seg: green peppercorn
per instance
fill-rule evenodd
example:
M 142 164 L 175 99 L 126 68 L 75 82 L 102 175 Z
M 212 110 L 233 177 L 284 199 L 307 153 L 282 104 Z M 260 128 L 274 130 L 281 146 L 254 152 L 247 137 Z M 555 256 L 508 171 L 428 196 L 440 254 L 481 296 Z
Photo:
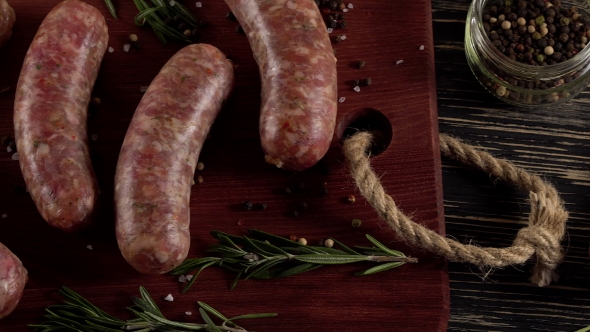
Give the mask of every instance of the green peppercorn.
M 362 223 L 360 219 L 353 219 L 352 222 L 352 227 L 353 227 L 357 228 L 361 226 L 361 222 Z

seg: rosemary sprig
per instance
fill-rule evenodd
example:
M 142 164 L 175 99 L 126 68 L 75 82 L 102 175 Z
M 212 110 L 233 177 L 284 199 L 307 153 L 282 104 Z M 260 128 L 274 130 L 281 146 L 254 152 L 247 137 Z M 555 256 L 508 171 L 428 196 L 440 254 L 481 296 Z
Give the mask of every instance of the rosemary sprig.
M 205 323 L 201 324 L 176 322 L 166 319 L 150 295 L 144 287 L 140 287 L 141 298 L 132 298 L 134 305 L 128 308 L 137 318 L 125 321 L 112 316 L 94 305 L 74 291 L 66 287 L 62 287 L 58 292 L 65 297 L 64 304 L 50 306 L 46 308 L 46 321 L 39 324 L 30 324 L 34 332 L 64 331 L 81 332 L 112 332 L 133 330 L 138 332 L 157 331 L 167 332 L 176 331 L 242 332 L 249 332 L 238 325 L 234 321 L 244 319 L 275 317 L 276 313 L 265 313 L 244 315 L 228 318 L 212 307 L 202 302 L 198 302 L 200 314 Z M 210 315 L 222 321 L 221 325 L 216 325 Z
M 197 271 L 189 283 L 185 286 L 182 292 L 187 292 L 199 275 L 205 268 L 215 265 L 225 268 L 237 274 L 231 286 L 232 290 L 236 285 L 239 279 L 267 279 L 285 277 L 307 272 L 325 265 L 347 264 L 365 261 L 377 263 L 378 265 L 363 271 L 359 271 L 354 275 L 368 275 L 388 270 L 402 265 L 406 263 L 416 263 L 418 259 L 406 256 L 401 252 L 390 249 L 369 235 L 365 236 L 375 247 L 357 247 L 353 249 L 330 237 L 340 249 L 316 246 L 307 246 L 291 240 L 258 230 L 250 229 L 249 233 L 258 239 L 250 238 L 246 236 L 239 237 L 218 231 L 212 231 L 210 235 L 219 240 L 218 244 L 212 245 L 208 252 L 216 254 L 220 257 L 208 257 L 187 259 L 179 266 L 170 272 L 173 275 L 181 275 Z
M 200 24 L 188 9 L 182 5 L 179 1 L 157 0 L 151 0 L 153 7 L 147 4 L 146 0 L 133 0 L 139 11 L 134 20 L 136 25 L 143 27 L 146 23 L 151 26 L 154 32 L 158 38 L 163 44 L 167 44 L 167 39 L 177 40 L 182 42 L 191 43 L 191 40 L 185 35 L 167 24 L 169 22 L 182 20 L 190 29 L 194 29 Z
M 117 19 L 116 11 L 113 4 L 111 0 L 105 0 L 105 3 L 109 11 L 114 18 Z

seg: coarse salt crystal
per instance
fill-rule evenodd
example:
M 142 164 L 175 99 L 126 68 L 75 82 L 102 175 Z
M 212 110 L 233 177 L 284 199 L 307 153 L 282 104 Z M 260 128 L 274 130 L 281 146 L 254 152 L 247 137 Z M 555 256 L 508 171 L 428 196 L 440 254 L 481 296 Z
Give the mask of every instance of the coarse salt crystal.
M 202 7 L 202 3 L 200 2 L 196 2 L 196 6 L 197 8 L 201 8 Z
M 193 278 L 193 275 L 186 275 L 186 280 L 189 281 Z
M 354 91 L 359 92 L 360 92 L 360 87 L 359 86 L 355 86 L 354 89 Z
M 193 314 L 191 313 L 193 312 L 187 311 L 186 310 L 185 315 L 189 316 Z
M 131 45 L 132 44 L 125 44 L 123 47 L 124 52 L 129 52 Z
M 187 280 L 185 275 L 180 275 L 178 281 L 182 283 L 186 282 Z
M 396 63 L 396 65 L 400 65 L 399 64 L 403 63 L 404 60 L 397 60 Z
M 89 250 L 93 250 L 93 246 L 91 245 L 87 245 L 87 249 Z
M 329 34 L 332 33 L 334 29 L 332 28 L 328 28 L 327 31 Z
M 347 6 L 348 8 L 353 9 L 353 4 L 351 3 L 350 2 Z
M 346 35 L 341 35 L 340 37 L 340 41 L 341 39 L 342 41 L 347 39 Z
M 7 151 L 8 153 L 12 152 L 12 148 L 9 146 L 7 146 Z
M 12 155 L 12 160 L 19 160 L 18 152 L 17 152 Z
M 340 97 L 338 100 L 339 103 L 343 103 L 344 102 L 346 98 L 344 97 Z
M 113 53 L 114 52 L 114 48 L 113 47 L 109 47 L 108 50 L 109 53 Z
M 92 133 L 91 138 L 93 141 L 97 141 L 98 137 L 98 135 L 97 134 L 93 134 Z
M 3 219 L 6 218 L 7 218 L 7 214 L 5 213 L 1 215 Z
M 177 3 L 173 0 L 172 0 L 169 2 L 170 6 L 173 6 Z
M 419 50 L 422 50 L 420 51 L 424 50 L 425 46 L 424 48 L 424 45 L 420 45 Z
M 172 302 L 173 300 L 174 302 L 174 299 L 172 295 L 170 294 L 168 294 L 164 299 L 164 300 Z
M 347 13 L 349 9 L 348 8 L 344 8 L 342 11 L 346 13 L 346 11 Z

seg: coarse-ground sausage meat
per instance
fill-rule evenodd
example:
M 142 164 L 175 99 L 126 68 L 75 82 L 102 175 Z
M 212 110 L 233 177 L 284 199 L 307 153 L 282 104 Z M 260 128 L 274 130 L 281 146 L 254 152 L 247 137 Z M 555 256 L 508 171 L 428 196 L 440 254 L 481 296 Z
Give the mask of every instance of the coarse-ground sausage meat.
M 6 0 L 0 0 L 0 47 L 2 47 L 11 36 L 12 32 L 12 28 L 15 22 L 16 18 L 14 10 L 9 5 Z
M 190 244 L 189 224 L 190 214 L 189 206 L 191 187 L 198 158 L 205 139 L 233 84 L 233 66 L 217 48 L 206 44 L 193 44 L 177 52 L 165 65 L 151 83 L 136 110 L 127 131 L 118 160 L 115 179 L 116 233 L 119 247 L 125 259 L 139 272 L 153 274 L 168 272 L 182 262 L 187 256 Z
M 266 161 L 284 169 L 298 171 L 308 168 L 318 162 L 327 152 L 333 136 L 337 111 L 337 84 L 336 61 L 326 27 L 318 8 L 313 0 L 225 0 L 242 27 L 247 36 L 260 70 L 262 87 L 261 110 L 259 128 L 262 146 L 266 154 Z
M 10 314 L 18 304 L 22 296 L 24 288 L 28 278 L 28 274 L 18 257 L 15 256 L 7 247 L 0 243 L 0 319 Z
M 26 55 L 16 90 L 14 113 L 15 135 L 21 169 L 29 191 L 41 215 L 52 226 L 68 231 L 74 231 L 89 225 L 93 214 L 98 193 L 96 180 L 89 156 L 86 125 L 89 100 L 108 41 L 108 31 L 104 17 L 96 8 L 78 0 L 68 0 L 60 3 L 50 11 L 39 28 Z

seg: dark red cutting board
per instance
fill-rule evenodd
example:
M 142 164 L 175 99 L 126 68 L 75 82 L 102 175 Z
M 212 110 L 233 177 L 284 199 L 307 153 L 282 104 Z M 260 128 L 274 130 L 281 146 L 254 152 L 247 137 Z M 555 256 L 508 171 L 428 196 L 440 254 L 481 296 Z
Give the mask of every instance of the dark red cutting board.
M 0 321 L 0 331 L 25 331 L 27 323 L 39 323 L 45 306 L 59 303 L 58 286 L 65 285 L 77 291 L 105 310 L 125 318 L 130 296 L 137 296 L 140 284 L 148 289 L 169 318 L 190 322 L 198 319 L 196 301 L 204 301 L 230 316 L 255 312 L 277 312 L 279 317 L 245 322 L 244 327 L 259 331 L 445 331 L 449 313 L 449 286 L 445 261 L 426 252 L 412 250 L 396 239 L 356 190 L 341 152 L 339 136 L 322 164 L 302 173 L 292 174 L 265 164 L 258 137 L 258 122 L 260 86 L 257 68 L 245 35 L 234 32 L 237 23 L 224 19 L 228 9 L 221 0 L 202 0 L 203 8 L 196 8 L 194 0 L 184 2 L 197 18 L 208 22 L 199 41 L 216 45 L 237 64 L 235 91 L 216 122 L 201 155 L 206 169 L 197 172 L 205 181 L 193 187 L 191 201 L 191 257 L 200 257 L 214 240 L 208 234 L 212 229 L 242 235 L 251 227 L 284 236 L 297 235 L 313 244 L 330 235 L 349 245 L 369 245 L 364 234 L 370 234 L 387 245 L 420 259 L 419 263 L 365 277 L 354 277 L 353 272 L 372 266 L 365 264 L 324 267 L 302 275 L 276 280 L 240 282 L 235 290 L 228 290 L 234 275 L 216 268 L 210 268 L 203 273 L 189 294 L 180 294 L 181 285 L 174 276 L 144 276 L 134 271 L 123 259 L 115 242 L 113 210 L 113 178 L 119 150 L 132 115 L 141 98 L 140 87 L 148 85 L 164 64 L 183 45 L 173 42 L 163 47 L 150 29 L 135 26 L 132 21 L 137 11 L 132 1 L 114 0 L 119 16 L 118 21 L 111 17 L 102 1 L 87 1 L 98 7 L 107 19 L 113 53 L 106 54 L 93 95 L 101 98 L 102 104 L 92 108 L 88 123 L 89 133 L 99 137 L 89 142 L 101 191 L 101 208 L 96 227 L 80 234 L 65 234 L 51 227 L 41 218 L 28 194 L 14 189 L 24 185 L 17 161 L 11 159 L 11 153 L 0 152 L 0 213 L 8 216 L 0 221 L 0 240 L 18 255 L 28 270 L 30 278 L 20 305 L 10 316 Z M 369 116 L 368 122 L 375 127 L 392 127 L 394 137 L 384 152 L 371 160 L 385 187 L 402 209 L 420 223 L 443 234 L 444 230 L 441 175 L 439 155 L 430 0 L 363 0 L 353 2 L 354 7 L 346 15 L 347 28 L 331 33 L 346 35 L 347 39 L 337 44 L 339 96 L 347 99 L 339 105 L 339 134 L 352 119 L 370 109 L 379 110 L 389 121 Z M 13 37 L 0 51 L 0 87 L 11 86 L 12 90 L 0 95 L 0 136 L 13 134 L 12 117 L 14 90 L 25 53 L 42 19 L 59 1 L 10 0 L 18 16 Z M 137 34 L 143 46 L 141 50 L 122 51 L 130 33 Z M 268 203 L 266 211 L 243 211 L 242 202 L 247 201 Z M 372 85 L 355 92 L 351 80 L 372 78 Z M 286 195 L 283 188 L 298 182 L 304 183 L 305 189 L 300 193 Z M 302 200 L 309 205 L 296 219 L 292 214 Z M 350 193 L 357 197 L 356 204 L 346 204 L 344 200 Z M 356 218 L 363 220 L 360 228 L 353 228 L 350 221 Z M 327 182 L 328 195 L 320 195 L 322 182 Z M 354 67 L 358 59 L 367 62 L 364 69 Z M 170 292 L 175 302 L 167 302 L 162 299 Z M 184 311 L 193 311 L 193 316 L 185 316 Z

